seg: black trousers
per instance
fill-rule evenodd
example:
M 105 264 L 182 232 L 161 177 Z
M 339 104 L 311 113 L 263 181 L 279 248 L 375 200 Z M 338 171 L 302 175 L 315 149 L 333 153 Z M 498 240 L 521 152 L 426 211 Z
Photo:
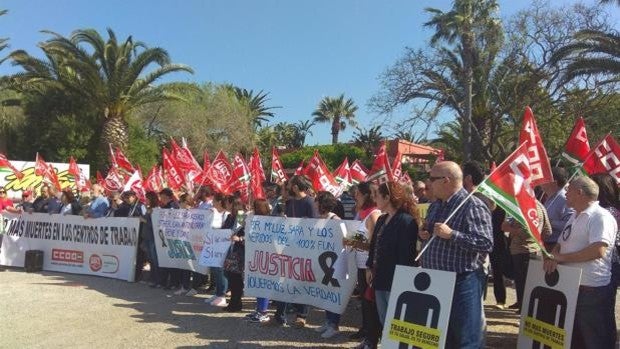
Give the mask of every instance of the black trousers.
M 243 274 L 237 273 L 225 272 L 225 275 L 228 280 L 229 285 L 229 289 L 231 293 L 230 301 L 228 306 L 233 309 L 242 309 L 243 284 Z
M 358 269 L 358 282 L 360 291 L 362 310 L 362 328 L 365 333 L 366 340 L 375 346 L 377 345 L 382 331 L 376 305 L 374 302 L 368 300 L 364 297 L 366 290 L 369 286 L 366 280 L 366 269 Z

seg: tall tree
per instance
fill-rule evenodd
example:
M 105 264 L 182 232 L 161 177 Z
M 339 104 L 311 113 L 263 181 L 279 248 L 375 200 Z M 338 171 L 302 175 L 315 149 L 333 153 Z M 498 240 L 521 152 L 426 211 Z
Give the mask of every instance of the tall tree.
M 96 111 L 101 131 L 100 148 L 103 153 L 111 145 L 126 149 L 129 139 L 128 126 L 126 118 L 131 110 L 146 104 L 167 100 L 177 100 L 181 98 L 174 93 L 175 83 L 169 83 L 154 85 L 160 78 L 175 72 L 193 72 L 191 68 L 185 65 L 172 63 L 167 51 L 160 47 L 149 48 L 144 43 L 135 41 L 130 36 L 120 43 L 111 28 L 107 30 L 108 37 L 106 41 L 95 29 L 76 30 L 68 37 L 49 31 L 44 31 L 52 37 L 39 45 L 46 56 L 46 60 L 40 60 L 21 50 L 13 52 L 10 56 L 15 64 L 21 67 L 24 71 L 12 76 L 12 88 L 24 92 L 40 91 L 46 93 L 52 90 L 62 91 L 82 101 Z
M 345 100 L 344 94 L 342 94 L 336 98 L 326 97 L 321 100 L 316 110 L 312 114 L 314 117 L 314 121 L 324 123 L 331 123 L 332 144 L 338 144 L 338 136 L 341 131 L 346 129 L 347 124 L 353 127 L 357 125 L 355 118 L 355 114 L 358 109 L 352 99 L 348 98 Z
M 294 126 L 296 127 L 297 138 L 296 136 L 296 147 L 303 147 L 305 143 L 306 137 L 308 134 L 313 135 L 313 134 L 310 130 L 315 124 L 315 122 L 311 120 L 306 120 L 302 121 L 298 121 Z
M 354 132 L 353 139 L 353 144 L 363 149 L 368 157 L 374 153 L 375 149 L 379 147 L 380 143 L 384 140 L 384 136 L 382 133 L 380 124 L 366 129 L 359 128 Z
M 269 118 L 273 118 L 275 115 L 272 109 L 282 108 L 278 106 L 274 107 L 265 106 L 269 99 L 269 93 L 264 92 L 262 90 L 255 94 L 253 90 L 248 90 L 244 88 L 228 86 L 233 87 L 233 89 L 235 95 L 240 102 L 246 104 L 250 112 L 250 116 L 253 121 L 255 128 L 256 129 L 262 126 L 263 122 L 268 122 Z

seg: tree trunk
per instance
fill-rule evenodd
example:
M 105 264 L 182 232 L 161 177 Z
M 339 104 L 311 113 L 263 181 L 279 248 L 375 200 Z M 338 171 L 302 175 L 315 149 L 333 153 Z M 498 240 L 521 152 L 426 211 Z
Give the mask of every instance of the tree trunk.
M 122 115 L 109 115 L 104 121 L 102 127 L 100 143 L 101 150 L 103 154 L 109 154 L 109 149 L 110 145 L 114 148 L 119 148 L 124 151 L 125 151 L 128 145 L 129 138 L 128 131 L 128 126 Z M 98 167 L 102 169 L 104 164 L 100 164 Z
M 332 144 L 334 145 L 338 143 L 338 137 L 340 126 L 340 119 L 339 117 L 335 117 L 333 122 L 332 125 L 332 133 L 331 131 L 332 137 Z

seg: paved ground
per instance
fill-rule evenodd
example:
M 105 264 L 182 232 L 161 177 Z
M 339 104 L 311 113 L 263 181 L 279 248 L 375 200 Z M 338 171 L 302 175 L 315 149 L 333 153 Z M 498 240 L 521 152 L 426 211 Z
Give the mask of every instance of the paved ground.
M 342 334 L 326 341 L 311 329 L 320 325 L 323 319 L 323 311 L 313 310 L 309 318 L 309 327 L 299 330 L 291 328 L 272 329 L 259 326 L 242 320 L 244 313 L 230 315 L 207 305 L 202 301 L 210 295 L 200 294 L 194 297 L 172 296 L 170 292 L 158 289 L 152 289 L 143 284 L 96 277 L 49 272 L 28 274 L 18 269 L 9 269 L 0 273 L 0 348 L 187 348 L 191 347 L 226 348 L 350 348 L 357 344 L 347 339 L 356 329 L 360 320 L 358 302 L 353 300 L 343 318 Z M 487 346 L 493 348 L 515 348 L 518 328 L 518 317 L 514 312 L 497 310 L 489 304 L 493 304 L 492 289 L 489 289 L 486 310 L 488 325 Z M 254 306 L 254 300 L 247 297 L 244 301 L 244 310 L 250 311 Z M 509 303 L 514 300 L 514 290 L 509 288 Z M 620 313 L 617 305 L 616 314 Z

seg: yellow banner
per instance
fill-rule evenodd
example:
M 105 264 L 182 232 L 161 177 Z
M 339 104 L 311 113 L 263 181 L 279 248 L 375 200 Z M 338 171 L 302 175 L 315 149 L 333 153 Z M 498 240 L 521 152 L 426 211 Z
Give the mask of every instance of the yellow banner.
M 424 349 L 428 349 L 439 348 L 439 344 L 441 333 L 440 329 L 431 328 L 395 319 L 390 322 L 389 338 L 394 341 L 408 344 Z
M 566 334 L 565 330 L 556 326 L 550 324 L 528 316 L 525 319 L 523 330 L 524 335 L 531 338 L 536 341 L 548 346 L 554 349 L 559 348 L 559 349 L 563 348 Z

